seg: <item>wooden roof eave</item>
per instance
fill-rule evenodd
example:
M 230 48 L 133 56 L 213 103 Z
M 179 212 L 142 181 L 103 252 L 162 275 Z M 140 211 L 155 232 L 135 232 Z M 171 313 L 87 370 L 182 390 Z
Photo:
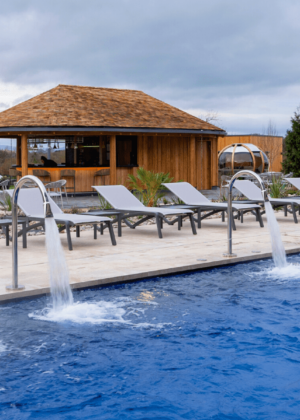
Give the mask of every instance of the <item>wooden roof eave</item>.
M 104 132 L 109 133 L 145 133 L 149 134 L 153 133 L 162 134 L 199 134 L 223 136 L 227 134 L 224 130 L 183 129 L 165 128 L 156 128 L 134 127 L 100 127 L 68 126 L 35 126 L 25 127 L 19 126 L 17 127 L 0 127 L 0 136 L 6 135 L 11 136 L 15 133 L 17 134 L 34 133 L 78 133 Z

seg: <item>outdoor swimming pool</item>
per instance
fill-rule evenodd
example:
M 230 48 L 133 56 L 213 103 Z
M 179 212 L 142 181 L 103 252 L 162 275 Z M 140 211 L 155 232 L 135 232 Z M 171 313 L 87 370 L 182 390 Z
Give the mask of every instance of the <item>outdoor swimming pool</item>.
M 252 419 L 299 419 L 300 407 L 299 397 L 300 377 L 300 267 L 293 267 L 286 276 L 272 271 L 273 262 L 269 260 L 231 266 L 194 273 L 155 279 L 123 286 L 74 292 L 74 301 L 79 303 L 60 314 L 43 309 L 51 302 L 49 297 L 0 305 L 0 414 L 3 419 Z M 288 262 L 300 263 L 300 255 L 288 257 Z

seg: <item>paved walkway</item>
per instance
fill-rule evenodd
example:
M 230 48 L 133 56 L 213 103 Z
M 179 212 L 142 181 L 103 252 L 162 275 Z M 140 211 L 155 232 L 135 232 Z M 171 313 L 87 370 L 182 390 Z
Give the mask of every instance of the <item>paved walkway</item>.
M 73 233 L 73 251 L 68 251 L 65 233 L 60 235 L 70 273 L 70 282 L 73 288 L 80 288 L 126 281 L 210 267 L 271 256 L 271 249 L 269 233 L 265 219 L 265 228 L 260 228 L 252 215 L 245 217 L 244 225 L 237 221 L 237 231 L 233 233 L 233 250 L 238 256 L 232 259 L 224 258 L 222 253 L 227 251 L 227 224 L 218 219 L 203 220 L 202 228 L 197 235 L 192 235 L 188 220 L 184 222 L 182 230 L 178 231 L 176 226 L 164 225 L 163 233 L 164 239 L 158 239 L 155 225 L 141 226 L 134 230 L 124 227 L 122 238 L 117 238 L 117 246 L 111 246 L 108 232 L 94 240 L 92 231 L 83 231 L 81 237 L 77 239 Z M 25 291 L 8 292 L 4 286 L 11 284 L 12 251 L 11 247 L 6 247 L 4 239 L 0 240 L 1 258 L 0 285 L 0 300 L 4 301 L 17 297 L 30 296 L 49 293 L 49 286 L 45 236 L 28 236 L 28 249 L 23 249 L 21 245 L 21 238 L 19 245 L 19 283 L 25 285 Z M 291 215 L 285 218 L 282 211 L 276 214 L 279 223 L 285 248 L 288 252 L 300 252 L 300 226 L 293 223 Z

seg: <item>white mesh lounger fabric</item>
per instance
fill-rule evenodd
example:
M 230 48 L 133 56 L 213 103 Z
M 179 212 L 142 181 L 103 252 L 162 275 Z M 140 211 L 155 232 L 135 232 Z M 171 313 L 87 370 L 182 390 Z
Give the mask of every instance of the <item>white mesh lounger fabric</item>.
M 56 223 L 62 225 L 58 230 L 62 231 L 66 228 L 69 250 L 73 250 L 70 231 L 70 226 L 76 226 L 76 236 L 80 237 L 80 225 L 89 224 L 94 225 L 94 239 L 97 239 L 97 224 L 105 223 L 108 224 L 111 240 L 113 245 L 116 245 L 116 241 L 111 223 L 111 219 L 107 217 L 91 216 L 82 216 L 74 214 L 65 214 L 49 196 L 48 196 L 54 218 Z M 40 226 L 44 226 L 44 222 L 43 201 L 39 188 L 27 188 L 20 190 L 18 200 L 18 206 L 23 212 L 29 221 L 39 221 L 40 223 L 26 229 L 28 230 Z M 13 190 L 8 190 L 7 192 L 12 198 Z
M 298 189 L 296 190 L 300 190 L 300 178 L 284 178 L 284 180 L 291 184 L 296 188 Z
M 235 180 L 234 187 L 238 189 L 242 194 L 252 201 L 263 204 L 263 201 L 260 188 L 258 187 L 252 182 L 248 180 L 240 181 L 242 180 Z M 276 199 L 269 197 L 269 200 L 273 208 L 280 207 L 285 207 L 285 215 L 287 215 L 287 206 L 289 205 L 291 206 L 294 220 L 295 223 L 298 223 L 296 212 L 296 206 L 300 207 L 300 199 L 289 197 L 288 198 Z M 288 179 L 290 183 L 290 179 Z
M 205 196 L 189 183 L 185 182 L 179 182 L 177 183 L 164 183 L 163 185 L 169 189 L 172 193 L 178 197 L 187 205 L 197 209 L 198 213 L 198 227 L 201 227 L 201 215 L 201 211 L 210 211 L 212 212 L 206 215 L 202 218 L 203 219 L 213 214 L 219 212 L 224 212 L 228 210 L 228 203 L 216 203 L 212 202 L 208 199 Z M 234 211 L 239 211 L 242 215 L 245 213 L 250 211 L 254 211 L 259 222 L 261 227 L 263 227 L 263 223 L 260 214 L 260 206 L 253 204 L 236 204 L 234 203 L 232 207 Z M 223 222 L 224 220 L 224 213 L 223 214 Z
M 163 220 L 167 223 L 172 225 L 178 221 L 178 227 L 180 230 L 181 224 L 181 216 L 189 216 L 193 234 L 197 234 L 193 218 L 193 213 L 191 210 L 183 209 L 169 209 L 157 207 L 146 207 L 125 187 L 121 185 L 115 185 L 113 186 L 93 186 L 94 189 L 115 209 L 123 213 L 123 219 L 128 226 L 133 229 L 140 224 L 149 219 L 155 217 L 158 231 L 159 238 L 162 238 L 162 233 L 161 231 Z M 126 219 L 131 216 L 137 216 L 140 215 L 146 216 L 134 224 L 133 225 Z M 177 216 L 177 219 L 171 222 L 166 219 L 166 216 Z

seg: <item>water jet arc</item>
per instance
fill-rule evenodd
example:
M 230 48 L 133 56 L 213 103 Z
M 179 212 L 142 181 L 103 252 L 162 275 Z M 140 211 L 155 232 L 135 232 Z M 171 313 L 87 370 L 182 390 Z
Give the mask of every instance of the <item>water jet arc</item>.
M 223 256 L 228 257 L 233 257 L 237 256 L 236 254 L 232 253 L 232 216 L 233 218 L 232 211 L 232 191 L 234 183 L 238 177 L 245 175 L 251 176 L 255 178 L 256 178 L 259 183 L 261 190 L 263 200 L 265 203 L 270 201 L 269 200 L 268 196 L 263 182 L 259 175 L 252 171 L 248 170 L 242 170 L 235 174 L 231 179 L 230 184 L 229 182 L 228 205 L 228 228 L 227 232 L 228 240 L 228 252 L 223 254 Z
M 12 286 L 6 286 L 6 289 L 11 290 L 21 290 L 26 287 L 18 284 L 18 221 L 18 214 L 17 210 L 18 198 L 20 190 L 25 183 L 30 181 L 35 184 L 39 189 L 41 193 L 43 201 L 44 211 L 44 218 L 54 217 L 53 216 L 48 196 L 45 188 L 43 184 L 37 177 L 30 175 L 26 175 L 19 180 L 16 185 L 14 191 L 12 199 Z

